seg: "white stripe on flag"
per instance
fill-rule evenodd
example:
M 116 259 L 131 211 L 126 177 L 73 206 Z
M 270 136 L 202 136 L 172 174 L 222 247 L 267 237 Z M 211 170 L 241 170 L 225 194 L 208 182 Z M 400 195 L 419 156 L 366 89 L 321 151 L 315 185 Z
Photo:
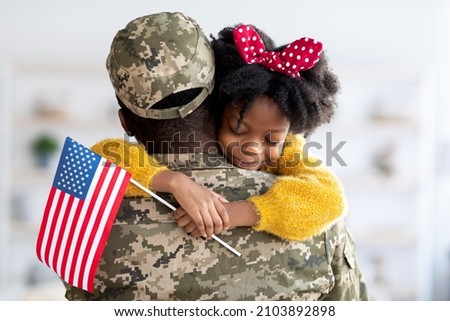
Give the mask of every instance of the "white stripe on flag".
M 110 197 L 106 206 L 103 212 L 98 215 L 102 215 L 100 223 L 98 228 L 96 232 L 92 247 L 92 249 L 97 249 L 110 214 L 113 205 L 114 205 L 116 198 L 114 197 Z M 88 289 L 89 273 L 90 273 L 94 257 L 95 257 L 96 251 L 91 250 L 88 256 L 83 278 L 83 289 Z M 126 170 L 121 170 L 116 180 L 106 185 L 109 187 L 111 183 L 115 185 L 112 191 L 111 195 L 117 195 L 118 192 L 122 185 L 123 184 L 114 184 L 117 182 L 122 182 L 124 177 L 126 174 Z M 116 166 L 111 166 L 110 171 L 112 174 L 116 170 Z

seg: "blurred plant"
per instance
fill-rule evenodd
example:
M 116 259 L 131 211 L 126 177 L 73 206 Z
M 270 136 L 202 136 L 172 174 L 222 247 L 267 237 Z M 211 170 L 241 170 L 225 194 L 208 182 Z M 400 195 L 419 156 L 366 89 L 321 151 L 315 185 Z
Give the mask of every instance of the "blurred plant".
M 387 145 L 377 151 L 376 152 L 373 158 L 373 164 L 378 173 L 385 177 L 391 177 L 394 173 L 393 155 L 394 151 L 394 146 L 390 145 Z
M 47 167 L 52 156 L 58 151 L 59 145 L 57 141 L 53 136 L 46 134 L 42 134 L 32 141 L 31 147 L 34 154 L 37 158 L 38 166 L 43 167 Z

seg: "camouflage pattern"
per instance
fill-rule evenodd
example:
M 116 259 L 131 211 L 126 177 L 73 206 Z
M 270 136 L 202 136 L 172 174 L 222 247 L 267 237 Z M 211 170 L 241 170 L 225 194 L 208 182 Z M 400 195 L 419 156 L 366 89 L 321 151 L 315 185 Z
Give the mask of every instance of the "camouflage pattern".
M 168 119 L 186 116 L 198 107 L 213 89 L 215 68 L 214 57 L 210 43 L 197 23 L 192 19 L 181 13 L 162 12 L 156 14 L 139 17 L 128 23 L 124 29 L 118 31 L 113 40 L 106 64 L 112 84 L 118 96 L 130 110 L 141 117 L 157 119 Z M 150 108 L 156 103 L 171 94 L 193 88 L 203 88 L 202 92 L 195 100 L 186 105 L 163 110 Z
M 122 203 L 96 274 L 94 294 L 67 285 L 66 298 L 70 300 L 368 300 L 366 289 L 355 255 L 355 245 L 343 222 L 338 222 L 326 231 L 310 240 L 301 242 L 289 242 L 281 240 L 268 233 L 256 232 L 249 228 L 234 228 L 220 234 L 220 238 L 240 252 L 242 257 L 237 256 L 216 241 L 190 237 L 181 229 L 177 227 L 170 210 L 165 205 L 152 199 L 126 198 Z M 185 173 L 197 182 L 223 195 L 230 201 L 240 200 L 265 192 L 274 181 L 275 177 L 267 173 L 234 168 L 218 157 L 207 157 L 201 154 L 184 154 L 170 157 L 158 156 L 160 160 Z M 175 206 L 176 202 L 168 194 L 159 194 Z

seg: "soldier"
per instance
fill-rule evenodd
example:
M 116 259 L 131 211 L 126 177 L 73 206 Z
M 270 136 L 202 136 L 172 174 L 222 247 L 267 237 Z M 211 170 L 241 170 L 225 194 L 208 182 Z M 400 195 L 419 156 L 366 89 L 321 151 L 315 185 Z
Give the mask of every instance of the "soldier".
M 67 285 L 66 297 L 70 300 L 343 300 L 367 300 L 366 290 L 355 255 L 354 243 L 343 222 L 339 221 L 324 232 L 304 242 L 286 242 L 266 233 L 259 233 L 249 228 L 235 228 L 220 234 L 223 240 L 240 251 L 241 256 L 237 256 L 215 241 L 192 238 L 177 226 L 169 208 L 152 198 L 137 197 L 124 199 L 113 227 L 96 274 L 94 294 Z M 121 108 L 119 113 L 124 129 L 145 146 L 147 151 L 172 169 L 182 171 L 199 184 L 210 187 L 230 201 L 242 200 L 265 192 L 275 179 L 271 174 L 230 167 L 224 158 L 211 154 L 215 147 L 215 126 L 208 113 L 209 100 L 214 80 L 214 59 L 209 43 L 196 22 L 180 13 L 160 13 L 133 19 L 113 40 L 107 66 Z M 163 196 L 175 204 L 168 194 Z

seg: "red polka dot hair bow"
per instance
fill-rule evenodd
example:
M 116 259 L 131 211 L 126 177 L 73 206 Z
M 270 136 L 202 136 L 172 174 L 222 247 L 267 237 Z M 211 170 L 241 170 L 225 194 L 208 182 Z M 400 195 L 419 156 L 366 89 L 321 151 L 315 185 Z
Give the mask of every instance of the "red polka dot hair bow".
M 240 25 L 233 30 L 233 35 L 236 47 L 242 58 L 249 64 L 258 63 L 272 70 L 295 77 L 300 77 L 300 72 L 310 69 L 319 61 L 323 46 L 322 43 L 310 38 L 301 38 L 289 44 L 282 52 L 266 51 L 265 46 L 255 29 L 249 25 Z

